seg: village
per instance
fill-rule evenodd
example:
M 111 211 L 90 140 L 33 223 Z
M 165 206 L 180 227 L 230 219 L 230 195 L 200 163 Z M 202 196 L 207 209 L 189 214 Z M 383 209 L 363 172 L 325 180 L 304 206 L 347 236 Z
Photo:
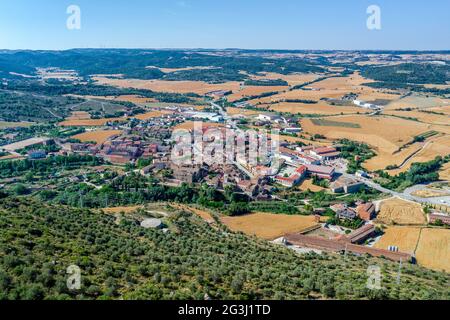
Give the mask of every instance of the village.
M 355 194 L 371 189 L 373 185 L 369 183 L 374 176 L 361 170 L 352 175 L 347 173 L 348 161 L 343 158 L 340 144 L 318 146 L 294 143 L 264 135 L 263 130 L 252 131 L 257 141 L 251 140 L 250 128 L 276 129 L 282 134 L 301 133 L 302 129 L 298 121 L 269 113 L 258 113 L 252 116 L 234 115 L 230 116 L 220 105 L 213 102 L 208 110 L 198 111 L 191 107 L 174 105 L 153 109 L 149 117 L 131 118 L 125 121 L 109 121 L 100 129 L 96 127 L 87 127 L 83 133 L 67 139 L 42 137 L 17 142 L 1 147 L 1 151 L 34 161 L 57 155 L 65 156 L 73 154 L 94 156 L 114 166 L 128 166 L 131 170 L 144 176 L 158 177 L 162 185 L 179 187 L 186 184 L 199 186 L 205 184 L 221 192 L 227 189 L 247 197 L 248 201 L 265 202 L 287 201 L 279 197 L 282 190 L 295 190 L 307 180 L 315 187 L 337 196 Z M 337 201 L 328 208 L 312 208 L 311 213 L 315 222 L 300 232 L 286 234 L 272 241 L 300 252 L 329 252 L 383 257 L 398 262 L 415 262 L 414 253 L 400 251 L 398 246 L 391 245 L 381 248 L 374 247 L 384 232 L 374 223 L 380 210 L 380 204 L 369 201 L 357 200 L 352 205 Z M 217 161 L 209 163 L 203 159 L 180 164 L 173 160 L 177 142 L 175 130 L 180 130 L 192 136 L 188 154 L 175 154 L 194 159 L 198 150 L 209 150 L 210 156 Z M 450 216 L 438 210 L 427 213 L 428 224 L 450 225 Z M 226 153 L 222 146 L 218 147 L 214 135 L 207 135 L 209 129 L 232 142 L 232 153 Z M 262 148 L 257 161 L 249 161 L 250 152 Z M 194 137 L 196 128 L 200 128 L 201 142 Z M 98 137 L 100 132 L 104 139 L 89 142 L 89 137 Z M 83 176 L 77 181 L 92 184 Z M 225 92 L 212 92 L 214 96 L 221 95 Z

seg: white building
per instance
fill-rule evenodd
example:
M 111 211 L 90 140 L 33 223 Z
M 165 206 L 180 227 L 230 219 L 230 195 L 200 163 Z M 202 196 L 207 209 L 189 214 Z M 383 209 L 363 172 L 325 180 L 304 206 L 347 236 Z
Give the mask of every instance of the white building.
M 216 113 L 200 112 L 192 111 L 188 111 L 190 112 L 185 112 L 185 115 L 190 118 L 206 120 L 213 122 L 219 122 L 223 121 L 223 117 L 220 115 Z

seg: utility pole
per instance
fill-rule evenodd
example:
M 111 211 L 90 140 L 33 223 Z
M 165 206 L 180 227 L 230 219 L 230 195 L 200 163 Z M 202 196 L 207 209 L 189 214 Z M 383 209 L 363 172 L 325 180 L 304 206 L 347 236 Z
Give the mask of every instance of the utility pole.
M 397 285 L 401 284 L 400 283 L 401 274 L 402 264 L 402 258 L 400 258 L 399 268 L 397 278 Z

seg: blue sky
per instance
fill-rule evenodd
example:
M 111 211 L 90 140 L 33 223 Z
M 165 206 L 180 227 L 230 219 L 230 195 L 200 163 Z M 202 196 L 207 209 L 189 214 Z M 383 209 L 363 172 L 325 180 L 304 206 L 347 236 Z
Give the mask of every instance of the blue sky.
M 52 49 L 117 47 L 122 48 L 213 48 L 290 49 L 401 49 L 435 50 L 450 49 L 450 1 L 445 0 L 259 0 L 52 0 L 0 0 L 0 49 Z M 381 7 L 382 30 L 368 30 L 366 26 L 367 15 L 366 8 L 373 3 Z M 73 3 L 81 8 L 81 30 L 70 30 L 66 29 L 67 7 Z

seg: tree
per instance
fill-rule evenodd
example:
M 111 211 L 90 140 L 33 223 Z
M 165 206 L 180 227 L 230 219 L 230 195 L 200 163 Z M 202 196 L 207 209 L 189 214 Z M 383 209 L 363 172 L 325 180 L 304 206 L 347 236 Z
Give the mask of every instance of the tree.
M 25 195 L 29 193 L 31 191 L 24 185 L 22 184 L 18 184 L 14 186 L 13 191 L 16 195 Z

